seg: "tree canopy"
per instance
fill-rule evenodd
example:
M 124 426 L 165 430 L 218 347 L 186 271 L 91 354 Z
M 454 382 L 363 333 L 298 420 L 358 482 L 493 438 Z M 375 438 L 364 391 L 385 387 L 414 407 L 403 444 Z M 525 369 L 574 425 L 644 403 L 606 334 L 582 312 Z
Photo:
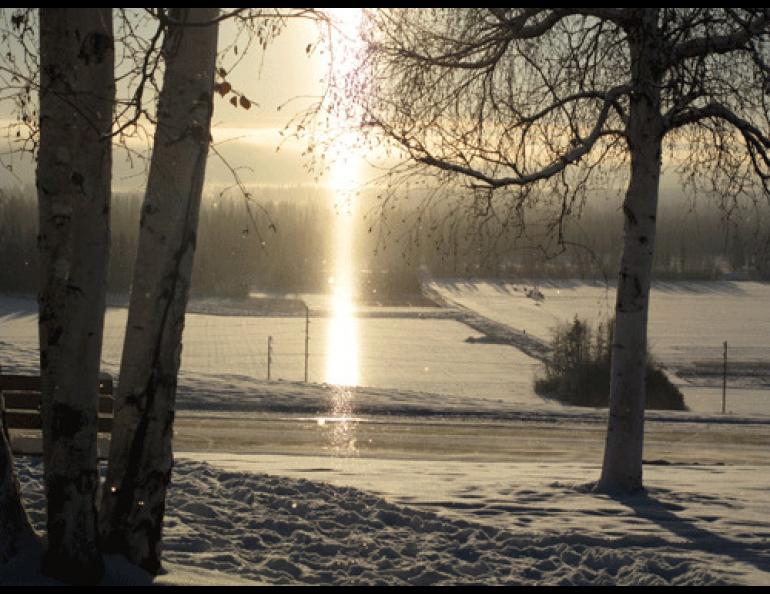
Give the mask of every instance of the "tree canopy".
M 630 103 L 634 95 L 634 50 L 630 42 L 641 28 L 650 29 L 644 61 L 658 82 L 662 136 L 666 136 L 666 165 L 677 168 L 691 185 L 734 197 L 768 191 L 768 83 L 770 77 L 767 9 L 660 9 L 652 16 L 639 9 L 466 9 L 438 8 L 371 11 L 367 16 L 367 82 L 361 98 L 364 108 L 364 125 L 384 133 L 404 158 L 402 169 L 439 177 L 441 182 L 458 181 L 471 188 L 486 209 L 502 208 L 511 202 L 491 199 L 496 189 L 521 204 L 552 191 L 561 196 L 567 212 L 575 199 L 583 197 L 593 174 L 595 186 L 612 183 L 613 175 L 627 162 Z

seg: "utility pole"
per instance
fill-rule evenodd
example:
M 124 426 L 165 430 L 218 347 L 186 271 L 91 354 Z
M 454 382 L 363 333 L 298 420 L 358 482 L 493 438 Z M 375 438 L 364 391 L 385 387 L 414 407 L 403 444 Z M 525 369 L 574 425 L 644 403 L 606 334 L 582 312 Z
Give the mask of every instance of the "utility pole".
M 267 380 L 270 381 L 271 379 L 271 369 L 273 349 L 272 344 L 272 336 L 268 336 L 267 359 Z
M 309 373 L 308 369 L 309 353 L 309 308 L 307 304 L 305 304 L 306 312 L 305 337 L 305 355 L 304 378 L 304 382 L 308 384 Z
M 722 414 L 726 414 L 726 390 L 727 368 L 727 341 L 724 341 L 723 345 L 724 349 L 723 358 L 723 384 L 722 389 Z

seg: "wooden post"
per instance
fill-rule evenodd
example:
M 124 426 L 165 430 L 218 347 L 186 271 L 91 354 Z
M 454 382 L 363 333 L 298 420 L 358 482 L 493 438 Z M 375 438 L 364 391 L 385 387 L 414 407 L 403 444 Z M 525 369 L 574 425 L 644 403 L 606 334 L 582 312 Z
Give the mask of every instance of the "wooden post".
M 270 381 L 271 379 L 271 375 L 272 353 L 272 336 L 268 336 L 267 359 L 267 380 Z
M 727 368 L 727 341 L 724 341 L 723 345 L 724 349 L 723 358 L 723 379 L 722 402 L 722 414 L 726 414 L 726 390 Z
M 305 303 L 306 313 L 305 336 L 305 354 L 304 377 L 304 382 L 308 383 L 309 374 L 308 370 L 309 350 L 309 307 Z

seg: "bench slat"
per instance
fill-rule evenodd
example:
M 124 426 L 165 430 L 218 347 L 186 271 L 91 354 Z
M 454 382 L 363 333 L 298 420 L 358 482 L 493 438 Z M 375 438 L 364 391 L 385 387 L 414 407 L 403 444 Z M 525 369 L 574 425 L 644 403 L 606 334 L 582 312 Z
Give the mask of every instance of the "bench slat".
M 38 411 L 8 410 L 5 413 L 6 422 L 9 429 L 42 429 L 41 417 Z M 112 417 L 99 416 L 98 421 L 98 432 L 103 433 L 111 433 L 113 420 Z
M 35 391 L 40 392 L 41 388 L 41 380 L 39 376 L 11 374 L 2 374 L 0 377 L 0 391 L 12 390 L 23 391 Z M 110 377 L 99 380 L 99 393 L 105 395 L 111 395 L 113 392 L 113 381 Z
M 4 391 L 2 394 L 6 410 L 20 409 L 23 410 L 40 410 L 42 398 L 40 392 L 26 391 Z M 113 413 L 114 405 L 114 400 L 112 396 L 101 395 L 99 398 L 99 412 L 109 414 Z

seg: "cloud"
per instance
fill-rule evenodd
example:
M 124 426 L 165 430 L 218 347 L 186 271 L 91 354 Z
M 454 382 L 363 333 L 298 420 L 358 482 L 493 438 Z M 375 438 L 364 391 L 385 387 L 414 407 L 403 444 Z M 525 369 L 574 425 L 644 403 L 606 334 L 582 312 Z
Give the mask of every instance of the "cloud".
M 282 128 L 270 126 L 268 127 L 246 127 L 218 126 L 214 125 L 212 128 L 212 137 L 215 145 L 221 145 L 227 143 L 235 143 L 260 147 L 267 148 L 274 150 L 280 145 L 283 138 L 281 134 Z

